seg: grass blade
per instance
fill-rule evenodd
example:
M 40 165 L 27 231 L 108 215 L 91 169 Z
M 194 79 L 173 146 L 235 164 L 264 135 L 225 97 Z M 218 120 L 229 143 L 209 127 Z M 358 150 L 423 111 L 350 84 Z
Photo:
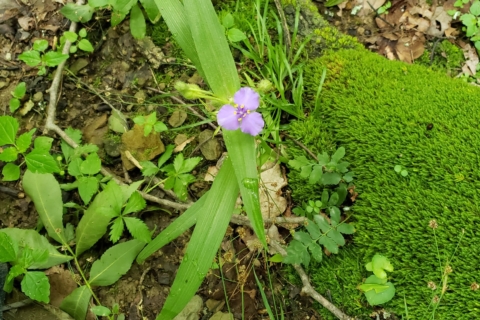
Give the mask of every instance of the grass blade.
M 223 238 L 231 217 L 239 191 L 237 183 L 230 158 L 227 158 L 223 164 L 209 192 L 204 205 L 200 210 L 197 223 L 174 282 L 171 288 L 170 293 L 161 312 L 157 317 L 157 320 L 169 320 L 174 318 L 185 306 L 190 300 L 198 289 L 211 266 L 218 248 Z

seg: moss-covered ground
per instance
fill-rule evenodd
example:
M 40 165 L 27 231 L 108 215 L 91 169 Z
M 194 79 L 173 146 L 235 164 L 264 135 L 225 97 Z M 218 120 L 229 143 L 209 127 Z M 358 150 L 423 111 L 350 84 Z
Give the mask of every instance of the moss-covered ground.
M 395 298 L 382 307 L 399 315 L 405 314 L 405 301 L 410 319 L 429 319 L 436 307 L 434 319 L 480 319 L 480 291 L 472 290 L 480 279 L 479 259 L 480 255 L 480 156 L 480 89 L 420 66 L 389 61 L 375 54 L 362 50 L 345 50 L 330 53 L 307 64 L 305 75 L 311 102 L 315 94 L 317 84 L 325 65 L 328 72 L 321 96 L 320 110 L 305 121 L 290 125 L 290 134 L 301 141 L 315 152 L 328 151 L 335 146 L 345 146 L 350 167 L 356 174 L 354 182 L 359 195 L 350 213 L 357 229 L 352 243 L 348 243 L 341 253 L 309 268 L 309 273 L 321 294 L 331 295 L 332 301 L 350 315 L 365 318 L 372 312 L 361 292 L 355 289 L 367 275 L 363 265 L 376 253 L 388 256 L 395 268 L 390 277 L 397 289 Z M 305 180 L 290 178 L 294 199 L 299 200 L 316 194 L 305 186 Z M 393 168 L 397 165 L 403 165 L 409 172 L 407 178 L 397 174 Z M 292 145 L 289 150 L 294 155 L 303 152 Z M 429 225 L 435 219 L 439 227 L 434 231 Z M 446 281 L 444 276 L 447 264 L 451 269 Z M 325 312 L 326 319 L 332 318 Z

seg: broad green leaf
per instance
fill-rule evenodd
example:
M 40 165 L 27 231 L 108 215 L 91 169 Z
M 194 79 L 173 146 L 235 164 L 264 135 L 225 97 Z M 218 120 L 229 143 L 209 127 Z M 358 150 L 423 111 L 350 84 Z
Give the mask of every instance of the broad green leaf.
M 227 35 L 228 39 L 232 42 L 238 42 L 243 40 L 246 39 L 246 35 L 240 30 L 236 28 L 232 28 L 227 31 Z
M 195 181 L 195 177 L 193 175 L 189 174 L 182 174 L 176 177 L 174 184 L 174 189 L 173 187 L 174 192 L 181 201 L 185 201 L 187 200 L 188 190 L 187 188 L 189 184 Z
M 322 204 L 327 205 L 328 203 L 329 197 L 329 193 L 327 188 L 325 188 L 322 193 L 321 200 Z
M 112 109 L 112 113 L 108 119 L 108 125 L 109 129 L 115 132 L 124 134 L 128 129 L 130 127 L 128 126 L 127 119 L 123 113 L 118 110 L 114 109 Z
M 69 174 L 74 177 L 81 176 L 82 174 L 81 170 L 81 166 L 83 161 L 81 158 L 74 158 L 69 164 L 67 169 Z
M 13 113 L 19 108 L 21 104 L 20 100 L 16 98 L 12 98 L 11 100 L 10 98 L 9 106 L 10 112 Z
M 240 82 L 234 60 L 224 32 L 212 4 L 210 0 L 183 0 L 185 13 L 199 59 L 200 64 L 207 82 L 214 93 L 222 98 L 228 99 L 232 97 L 236 91 L 240 88 Z M 242 178 L 237 175 L 238 181 L 241 182 Z M 237 156 L 232 156 L 232 160 Z M 165 14 L 162 15 L 166 18 Z
M 198 220 L 189 243 L 182 262 L 178 270 L 177 275 L 172 286 L 168 297 L 160 314 L 156 319 L 168 320 L 173 319 L 177 314 L 181 312 L 186 305 L 197 291 L 208 272 L 211 266 L 229 223 L 238 195 L 239 190 L 230 158 L 227 158 L 224 162 L 209 192 L 208 192 L 206 201 L 198 214 Z
M 253 230 L 263 245 L 267 248 L 262 215 L 260 209 L 258 179 L 258 173 L 256 165 L 256 154 L 254 137 L 243 133 L 239 130 L 232 131 L 227 129 L 223 134 L 233 166 L 237 180 L 239 184 L 245 210 L 252 224 Z
M 371 270 L 374 274 L 374 275 L 380 279 L 385 279 L 387 278 L 387 274 L 384 270 L 391 272 L 394 270 L 394 269 L 388 258 L 382 255 L 376 254 L 372 259 L 371 264 L 372 262 L 372 270 Z
M 296 240 L 292 240 L 287 248 L 287 256 L 284 257 L 283 262 L 283 263 L 290 264 L 303 264 L 308 267 L 310 260 L 310 255 L 307 250 L 307 247 L 306 247 L 300 242 Z
M 125 18 L 126 17 L 126 13 L 124 13 L 120 12 L 116 10 L 112 12 L 111 17 L 111 26 L 114 27 L 121 23 Z
M 97 178 L 93 176 L 84 176 L 77 179 L 78 183 L 77 187 L 81 198 L 83 202 L 84 202 L 86 206 L 90 201 L 94 194 L 98 191 L 99 185 Z
M 159 10 L 154 0 L 140 0 L 145 11 L 149 19 L 152 23 L 156 23 L 160 19 L 161 15 Z
M 126 226 L 130 233 L 134 238 L 142 241 L 146 243 L 150 242 L 151 238 L 150 231 L 145 223 L 141 220 L 137 218 L 131 217 L 125 217 L 124 220 Z
M 84 214 L 78 225 L 76 235 L 76 254 L 79 255 L 90 248 L 92 246 L 106 233 L 109 222 L 112 217 L 120 214 L 123 203 L 123 199 L 121 189 L 114 181 L 110 181 L 105 189 L 96 196 Z
M 80 168 L 81 173 L 87 175 L 93 175 L 99 173 L 101 168 L 101 161 L 97 153 L 92 153 L 87 156 L 85 160 L 81 163 Z
M 132 8 L 137 2 L 137 0 L 116 0 L 114 1 L 110 1 L 110 3 L 116 11 L 118 11 L 122 13 L 123 14 L 128 14 Z
M 309 178 L 310 175 L 312 171 L 313 167 L 312 165 L 306 165 L 308 166 L 303 166 L 301 169 L 300 176 L 304 178 Z
M 38 271 L 28 271 L 25 275 L 21 282 L 21 286 L 22 292 L 32 299 L 40 302 L 49 303 L 50 286 L 49 281 L 45 273 Z
M 51 267 L 68 261 L 72 259 L 70 256 L 61 254 L 57 251 L 53 245 L 51 245 L 47 239 L 34 230 L 26 229 L 10 228 L 5 229 L 0 229 L 0 233 L 4 233 L 11 237 L 13 242 L 17 244 L 21 244 L 29 247 L 34 250 L 48 250 L 48 260 L 43 263 L 35 263 L 28 268 L 32 269 L 46 269 Z M 15 264 L 19 261 L 17 261 L 13 264 Z
M 208 192 L 198 200 L 189 208 L 182 214 L 178 217 L 164 230 L 143 249 L 140 253 L 137 258 L 137 263 L 142 264 L 148 257 L 161 248 L 175 239 L 182 234 L 188 229 L 195 224 L 198 216 L 205 204 L 207 197 Z
M 20 167 L 12 163 L 8 163 L 2 168 L 3 181 L 15 181 L 19 179 L 20 177 Z
M 341 159 L 345 156 L 345 148 L 343 147 L 339 147 L 333 155 L 332 154 L 331 161 L 332 161 L 336 163 L 339 163 Z
M 31 51 L 26 51 L 19 55 L 18 58 L 20 60 L 26 63 L 28 66 L 33 67 L 37 66 L 42 62 L 41 57 L 39 52 L 34 50 L 29 50 Z
M 234 25 L 234 18 L 232 14 L 231 13 L 227 13 L 222 19 L 222 25 L 227 29 L 229 29 L 233 27 Z
M 200 75 L 205 78 L 202 65 L 200 63 L 199 57 L 193 39 L 187 19 L 187 16 L 183 4 L 177 0 L 154 0 L 168 27 L 176 41 L 182 49 L 187 57 L 189 58 L 196 67 Z
M 322 181 L 322 184 L 327 185 L 336 185 L 340 183 L 342 177 L 339 173 L 333 172 L 326 172 L 324 173 L 323 173 L 321 181 Z
M 122 235 L 124 230 L 124 224 L 123 217 L 117 217 L 113 222 L 110 228 L 110 241 L 112 241 L 114 243 L 118 242 Z
M 52 51 L 48 52 L 42 56 L 42 60 L 47 66 L 52 67 L 58 66 L 60 64 L 69 58 L 69 55 L 58 52 Z
M 166 190 L 170 190 L 174 188 L 176 179 L 174 176 L 171 176 L 165 180 L 164 185 L 164 189 Z
M 164 153 L 162 154 L 158 160 L 158 168 L 161 168 L 165 163 L 171 156 L 175 147 L 174 145 L 168 145 L 165 149 Z
M 48 41 L 44 39 L 39 39 L 35 41 L 33 45 L 33 49 L 37 51 L 41 51 L 41 52 L 47 49 L 48 47 Z
M 23 153 L 30 147 L 32 140 L 34 132 L 35 134 L 36 129 L 35 127 L 28 132 L 22 134 L 17 138 L 16 143 L 17 148 L 19 153 Z
M 13 147 L 8 147 L 2 150 L 4 151 L 0 153 L 0 161 L 9 162 L 15 161 L 16 160 L 18 156 L 18 152 L 17 148 Z
M 327 233 L 327 237 L 328 237 L 334 241 L 338 246 L 342 246 L 345 244 L 345 240 L 342 234 L 336 230 L 331 230 L 331 231 Z
M 340 223 L 341 215 L 340 209 L 338 207 L 334 206 L 333 206 L 329 208 L 329 214 L 332 221 L 335 221 L 336 224 Z
M 77 288 L 64 299 L 60 305 L 60 309 L 66 312 L 76 320 L 85 320 L 88 309 L 88 305 L 91 298 L 91 293 L 87 286 L 84 285 Z
M 298 231 L 293 234 L 293 238 L 298 241 L 299 241 L 306 246 L 310 245 L 312 243 L 312 239 L 309 235 L 308 233 L 302 231 Z
M 109 316 L 111 313 L 110 309 L 106 307 L 102 306 L 95 306 L 89 309 L 93 312 L 91 313 L 93 313 L 98 316 Z
M 323 154 L 319 154 L 317 155 L 318 163 L 319 165 L 323 166 L 327 165 L 330 161 L 330 156 L 325 152 L 321 153 Z
M 94 51 L 94 48 L 88 39 L 83 39 L 79 41 L 77 45 L 79 49 L 81 49 L 83 51 L 88 52 L 90 53 Z
M 155 132 L 161 133 L 160 132 L 168 131 L 168 128 L 167 127 L 163 122 L 159 121 L 154 124 L 154 128 Z
M 15 139 L 18 131 L 19 126 L 18 121 L 14 118 L 10 116 L 0 116 L 0 146 L 9 145 L 7 144 L 12 145 L 15 143 Z
M 181 168 L 182 169 L 184 161 L 184 157 L 182 153 L 179 153 L 175 158 L 173 163 L 175 171 L 178 173 L 180 173 Z
M 179 173 L 187 173 L 192 171 L 198 164 L 202 159 L 201 157 L 194 157 L 192 158 L 186 159 L 183 163 Z
M 288 162 L 288 165 L 295 169 L 299 170 L 304 166 L 310 165 L 312 163 L 304 156 L 300 156 Z
M 323 251 L 321 247 L 316 243 L 311 243 L 308 247 L 308 248 L 311 253 L 312 259 L 313 257 L 316 261 L 321 262 L 323 258 Z
M 88 154 L 96 152 L 99 150 L 97 146 L 92 144 L 83 144 L 85 145 L 81 145 L 74 149 L 74 151 L 73 155 L 77 157 L 81 157 L 84 154 Z
M 338 246 L 335 242 L 334 240 L 327 236 L 324 236 L 320 238 L 318 242 L 323 245 L 324 245 L 326 249 L 330 251 L 331 253 L 338 254 L 338 250 L 339 250 Z
M 42 150 L 34 150 L 25 156 L 25 161 L 29 170 L 36 173 L 58 173 L 60 170 L 56 161 L 51 155 Z
M 317 239 L 321 236 L 321 232 L 318 225 L 312 221 L 310 220 L 308 220 L 308 222 L 305 226 L 310 235 L 312 239 L 316 240 Z
M 324 7 L 330 7 L 338 5 L 346 1 L 347 0 L 327 0 L 324 5 L 326 6 Z
M 140 252 L 145 245 L 144 242 L 137 240 L 132 240 L 118 244 L 110 248 L 102 255 L 100 259 L 94 262 L 90 271 L 89 284 L 95 286 L 106 286 L 114 284 L 117 280 L 129 270 L 138 253 Z
M 91 7 L 95 8 L 104 7 L 102 6 L 107 6 L 109 4 L 109 0 L 89 0 L 88 3 Z
M 48 137 L 44 136 L 39 136 L 41 137 L 36 137 L 34 141 L 34 150 L 37 151 L 41 151 L 48 152 L 51 150 L 53 141 L 53 138 Z
M 68 3 L 62 7 L 60 11 L 65 17 L 74 22 L 80 22 L 84 23 L 89 21 L 92 17 L 94 11 L 93 7 L 87 4 L 83 5 L 79 5 L 72 3 Z
M 470 9 L 470 13 L 471 13 L 476 16 L 480 16 L 480 1 L 474 1 L 471 6 Z
M 145 18 L 142 11 L 139 6 L 136 3 L 132 8 L 130 14 L 130 29 L 132 36 L 136 39 L 142 39 L 145 37 L 146 29 L 146 25 Z
M 22 99 L 26 93 L 26 83 L 24 82 L 20 82 L 20 84 L 19 82 L 12 93 L 11 91 L 11 93 L 13 97 L 18 99 Z
M 319 226 L 323 233 L 324 233 L 328 232 L 331 228 L 330 224 L 327 221 L 323 216 L 319 215 L 315 215 L 314 218 L 315 223 Z
M 4 233 L 0 233 L 0 262 L 4 263 L 7 262 L 15 261 L 18 251 L 18 244 L 14 242 L 13 241 L 8 234 Z
M 394 297 L 395 293 L 395 289 L 394 285 L 390 282 L 385 282 L 387 283 L 382 284 L 376 276 L 372 275 L 366 279 L 365 284 L 375 284 L 381 287 L 382 292 L 378 292 L 376 290 L 372 290 L 365 292 L 365 295 L 369 304 L 373 306 L 383 304 L 389 301 Z M 388 288 L 384 288 L 385 285 Z
M 323 170 L 322 166 L 318 165 L 314 165 L 312 170 L 309 176 L 309 183 L 312 184 L 318 183 L 321 179 L 323 174 Z M 310 166 L 309 168 L 311 168 Z
M 67 41 L 69 41 L 73 43 L 73 42 L 77 41 L 78 37 L 77 33 L 69 31 L 65 31 L 63 34 L 63 35 Z
M 279 253 L 278 253 L 274 255 L 268 259 L 268 261 L 278 263 L 283 262 L 283 256 Z
M 136 192 L 139 187 L 144 181 L 145 180 L 141 180 L 134 182 L 129 185 L 124 185 L 120 186 L 120 187 L 122 191 L 122 195 L 123 203 L 127 202 L 132 195 L 133 194 Z
M 34 173 L 27 169 L 24 174 L 22 184 L 25 191 L 33 201 L 36 209 L 44 226 L 47 231 L 48 235 L 61 244 L 66 244 L 63 229 L 63 204 L 60 186 L 55 178 L 52 174 L 44 174 Z
M 23 274 L 27 271 L 24 268 L 19 265 L 15 265 L 10 268 L 7 277 L 4 284 L 3 290 L 8 293 L 12 292 L 13 288 L 14 279 L 18 276 Z
M 146 202 L 143 198 L 139 192 L 134 192 L 129 198 L 127 203 L 123 212 L 123 215 L 126 215 L 130 213 L 137 212 L 144 209 L 146 206 Z
M 354 226 L 350 224 L 344 223 L 341 224 L 337 226 L 337 231 L 341 232 L 343 234 L 353 234 L 355 231 Z

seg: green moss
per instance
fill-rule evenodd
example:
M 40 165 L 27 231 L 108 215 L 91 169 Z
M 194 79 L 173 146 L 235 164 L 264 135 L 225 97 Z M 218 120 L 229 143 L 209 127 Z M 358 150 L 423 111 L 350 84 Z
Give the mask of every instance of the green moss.
M 354 182 L 359 195 L 351 211 L 357 231 L 353 238 L 355 246 L 341 248 L 346 253 L 327 259 L 309 272 L 322 295 L 329 289 L 334 298 L 333 303 L 346 310 L 353 316 L 367 317 L 371 309 L 358 291 L 353 290 L 365 276 L 364 269 L 356 266 L 347 268 L 354 262 L 361 266 L 377 253 L 387 256 L 396 268 L 390 277 L 397 290 L 395 298 L 383 307 L 400 315 L 404 312 L 404 296 L 412 319 L 423 319 L 431 314 L 431 303 L 433 296 L 441 294 L 441 264 L 445 267 L 446 259 L 452 257 L 463 229 L 465 234 L 450 264 L 453 270 L 449 277 L 448 288 L 436 312 L 436 319 L 476 319 L 479 312 L 478 292 L 469 288 L 478 278 L 478 257 L 480 253 L 480 163 L 477 156 L 480 145 L 480 132 L 478 128 L 480 121 L 480 89 L 420 66 L 391 61 L 363 50 L 341 50 L 310 62 L 305 72 L 306 83 L 313 83 L 320 78 L 323 67 L 327 66 L 328 74 L 321 96 L 321 109 L 316 117 L 324 122 L 319 130 L 305 130 L 303 137 L 296 136 L 309 147 L 321 149 L 315 141 L 335 142 L 346 148 L 346 158 L 356 175 Z M 438 258 L 433 231 L 428 224 L 434 218 L 439 226 L 436 231 L 439 254 Z M 406 167 L 409 173 L 408 177 L 400 177 L 393 169 L 398 164 Z M 429 281 L 435 282 L 438 289 L 433 291 L 426 286 Z M 315 96 L 315 87 L 306 85 L 310 96 Z M 350 292 L 341 291 L 344 286 L 349 286 Z M 339 285 L 331 284 L 333 276 Z

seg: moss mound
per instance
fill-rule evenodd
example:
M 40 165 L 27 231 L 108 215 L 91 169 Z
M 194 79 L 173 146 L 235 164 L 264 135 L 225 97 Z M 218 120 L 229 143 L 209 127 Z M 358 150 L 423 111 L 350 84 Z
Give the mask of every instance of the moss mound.
M 309 63 L 305 75 L 312 98 L 324 66 L 329 70 L 321 97 L 321 111 L 315 117 L 324 122 L 319 130 L 297 127 L 295 136 L 310 147 L 318 148 L 317 141 L 335 141 L 346 148 L 350 168 L 356 173 L 355 183 L 359 196 L 351 211 L 357 231 L 344 254 L 334 257 L 332 262 L 325 261 L 309 271 L 323 295 L 330 289 L 334 303 L 353 315 L 367 318 L 371 310 L 360 292 L 353 290 L 366 275 L 363 265 L 376 253 L 388 256 L 396 269 L 391 275 L 397 290 L 395 299 L 382 307 L 399 315 L 405 313 L 404 298 L 406 302 L 410 319 L 425 319 L 431 316 L 432 308 L 436 307 L 435 319 L 478 319 L 480 312 L 479 291 L 471 290 L 472 283 L 480 282 L 479 266 L 480 248 L 479 228 L 480 224 L 480 129 L 480 89 L 418 66 L 389 61 L 381 57 L 362 50 L 346 50 L 330 53 Z M 454 272 L 448 274 L 447 288 L 439 304 L 431 303 L 435 296 L 442 297 L 442 279 L 447 263 Z M 401 164 L 408 172 L 407 178 L 397 174 L 393 168 Z M 429 224 L 434 218 L 437 222 L 436 239 Z M 436 284 L 435 291 L 428 287 L 429 281 Z M 341 292 L 347 288 L 350 293 Z M 463 238 L 459 244 L 463 229 Z M 354 264 L 348 268 L 341 267 Z

